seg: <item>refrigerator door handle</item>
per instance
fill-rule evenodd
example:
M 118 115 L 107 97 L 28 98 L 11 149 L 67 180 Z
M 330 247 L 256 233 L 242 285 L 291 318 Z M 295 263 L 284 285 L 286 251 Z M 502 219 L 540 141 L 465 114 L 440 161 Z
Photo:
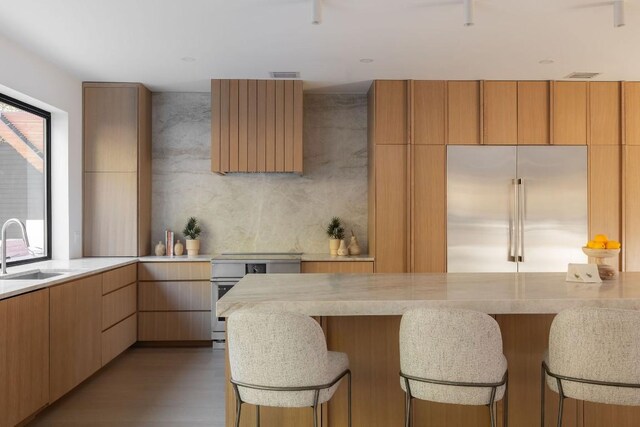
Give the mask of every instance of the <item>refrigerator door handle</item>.
M 521 178 L 517 178 L 517 209 L 518 245 L 517 262 L 525 262 L 524 253 L 524 228 L 525 212 L 524 205 L 525 195 L 524 180 Z
M 516 253 L 518 247 L 517 240 L 517 233 L 518 211 L 518 188 L 517 179 L 512 179 L 512 188 L 511 201 L 509 221 L 509 249 L 508 262 L 517 262 L 517 258 Z

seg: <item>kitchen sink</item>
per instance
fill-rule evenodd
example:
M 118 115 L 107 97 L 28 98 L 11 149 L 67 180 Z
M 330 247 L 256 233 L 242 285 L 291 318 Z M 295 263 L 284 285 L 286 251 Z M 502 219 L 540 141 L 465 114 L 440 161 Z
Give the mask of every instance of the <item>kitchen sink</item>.
M 29 271 L 20 273 L 9 274 L 5 276 L 0 276 L 0 280 L 44 280 L 52 278 L 63 275 L 69 273 L 68 271 L 62 271 L 40 270 L 33 271 Z

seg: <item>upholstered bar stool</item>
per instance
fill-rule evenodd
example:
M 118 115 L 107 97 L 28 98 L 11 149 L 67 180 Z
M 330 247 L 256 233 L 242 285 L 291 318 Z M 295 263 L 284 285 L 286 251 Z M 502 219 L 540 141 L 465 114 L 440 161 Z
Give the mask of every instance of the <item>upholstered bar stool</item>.
M 607 404 L 640 406 L 640 311 L 582 307 L 563 311 L 556 316 L 552 323 L 549 340 L 549 349 L 542 362 L 541 425 L 544 426 L 545 414 L 545 380 L 550 389 L 559 394 L 558 426 L 562 426 L 563 400 L 568 397 L 580 400 Z
M 495 403 L 504 398 L 503 413 L 503 426 L 507 426 L 508 405 L 507 400 L 507 362 L 503 352 L 501 333 L 497 321 L 487 314 L 468 310 L 452 309 L 417 309 L 406 312 L 402 317 L 400 329 L 400 384 L 406 395 L 405 418 L 405 427 L 411 427 L 411 410 L 413 398 L 435 402 L 464 405 L 484 405 L 488 407 L 492 427 L 496 425 Z
M 348 377 L 348 425 L 351 426 L 351 376 L 347 354 L 327 351 L 325 338 L 319 323 L 307 316 L 293 313 L 252 310 L 241 310 L 230 315 L 227 321 L 227 341 L 231 373 L 231 381 L 236 399 L 236 416 L 235 425 L 239 426 L 243 403 L 255 404 L 257 412 L 257 426 L 260 426 L 260 406 L 266 406 L 286 408 L 313 407 L 313 426 L 317 427 L 317 413 L 319 405 L 329 400 L 335 392 L 342 378 Z

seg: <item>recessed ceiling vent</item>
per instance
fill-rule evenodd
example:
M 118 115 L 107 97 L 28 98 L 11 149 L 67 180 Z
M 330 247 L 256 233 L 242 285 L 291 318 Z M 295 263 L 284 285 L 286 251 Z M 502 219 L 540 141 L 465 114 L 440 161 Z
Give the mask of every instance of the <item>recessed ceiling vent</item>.
M 565 78 L 570 79 L 591 79 L 601 74 L 602 73 L 586 72 L 573 72 L 565 77 Z
M 300 77 L 300 72 L 284 71 L 278 71 L 274 72 L 270 72 L 270 76 L 275 79 L 299 79 Z

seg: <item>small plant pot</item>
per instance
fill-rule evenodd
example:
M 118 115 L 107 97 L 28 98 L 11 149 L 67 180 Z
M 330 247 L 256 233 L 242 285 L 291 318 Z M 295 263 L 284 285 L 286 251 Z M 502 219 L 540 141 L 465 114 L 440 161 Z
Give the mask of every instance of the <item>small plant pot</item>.
M 187 239 L 186 242 L 187 255 L 190 256 L 196 256 L 199 254 L 200 246 L 200 241 L 196 239 Z
M 339 250 L 341 240 L 339 239 L 329 239 L 329 243 L 330 253 L 331 256 L 337 256 L 338 254 L 338 248 Z

